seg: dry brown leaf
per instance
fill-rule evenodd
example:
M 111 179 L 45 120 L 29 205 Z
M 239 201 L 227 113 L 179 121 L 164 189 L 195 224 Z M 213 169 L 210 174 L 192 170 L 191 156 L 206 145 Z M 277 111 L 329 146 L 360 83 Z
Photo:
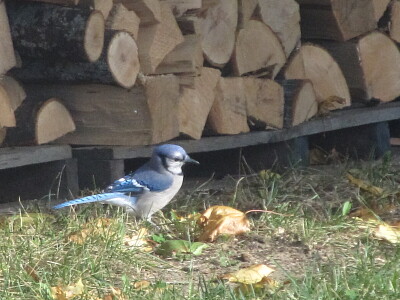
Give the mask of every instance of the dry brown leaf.
M 324 115 L 328 114 L 331 110 L 334 110 L 342 108 L 346 104 L 346 100 L 343 98 L 338 96 L 332 95 L 322 101 L 319 102 L 318 107 L 318 115 Z
M 395 225 L 390 225 L 385 223 L 377 226 L 377 227 L 374 231 L 374 233 L 375 237 L 389 241 L 391 243 L 396 244 L 400 243 L 400 227 Z
M 145 289 L 149 287 L 151 283 L 148 281 L 146 280 L 142 280 L 134 283 L 134 288 L 140 290 Z
M 84 290 L 84 286 L 81 279 L 79 279 L 76 283 L 71 285 L 65 286 L 61 286 L 59 285 L 55 287 L 51 287 L 51 291 L 52 297 L 56 300 L 67 300 L 72 299 L 83 294 Z
M 198 240 L 203 242 L 208 241 L 212 242 L 220 235 L 224 234 L 231 235 L 238 235 L 250 231 L 250 223 L 245 214 L 242 212 L 233 208 L 225 206 L 212 206 L 202 213 L 198 220 L 198 224 L 204 228 Z
M 82 229 L 78 231 L 72 233 L 68 236 L 68 240 L 75 243 L 79 244 L 83 244 L 86 240 L 88 237 L 98 235 L 103 235 L 107 233 L 108 232 L 111 225 L 114 221 L 111 219 L 104 218 L 100 218 L 93 222 L 92 222 L 84 224 Z
M 362 190 L 366 191 L 378 197 L 379 197 L 383 195 L 383 189 L 372 185 L 360 179 L 356 178 L 350 174 L 348 172 L 347 176 L 348 180 L 353 184 L 357 186 Z
M 34 281 L 39 282 L 40 280 L 40 279 L 36 272 L 34 268 L 33 269 L 30 265 L 26 265 L 25 264 L 24 269 L 27 273 Z
M 220 279 L 225 279 L 231 282 L 246 284 L 254 284 L 261 283 L 266 282 L 264 283 L 269 283 L 270 281 L 266 279 L 271 273 L 276 270 L 263 264 L 258 264 L 247 268 L 241 269 L 235 272 L 222 275 Z
M 124 237 L 123 241 L 126 246 L 141 250 L 141 251 L 148 252 L 152 251 L 154 247 L 154 244 L 153 244 L 147 239 L 148 231 L 146 228 L 140 228 L 140 229 L 136 231 L 131 234 Z

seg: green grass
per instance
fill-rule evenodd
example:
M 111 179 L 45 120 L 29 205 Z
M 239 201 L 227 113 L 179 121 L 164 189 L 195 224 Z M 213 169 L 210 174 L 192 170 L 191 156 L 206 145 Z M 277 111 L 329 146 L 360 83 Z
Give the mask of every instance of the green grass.
M 196 231 L 193 223 L 180 222 L 175 215 L 200 211 L 205 207 L 218 204 L 231 205 L 243 211 L 251 209 L 267 209 L 284 215 L 261 213 L 250 213 L 252 231 L 244 236 L 233 238 L 221 238 L 204 251 L 203 255 L 180 258 L 166 258 L 124 244 L 123 238 L 139 228 L 148 225 L 138 222 L 119 209 L 94 205 L 83 206 L 76 212 L 66 210 L 57 215 L 33 214 L 31 219 L 15 216 L 0 219 L 0 299 L 52 299 L 50 288 L 59 285 L 70 285 L 81 279 L 84 285 L 84 294 L 73 299 L 102 299 L 113 287 L 121 290 L 126 299 L 348 299 L 400 299 L 400 246 L 375 239 L 368 229 L 359 227 L 357 222 L 343 213 L 343 204 L 350 201 L 354 207 L 373 204 L 398 206 L 400 173 L 392 163 L 389 156 L 378 162 L 348 165 L 321 169 L 289 170 L 281 176 L 265 176 L 253 175 L 236 181 L 231 190 L 216 193 L 214 189 L 205 187 L 184 193 L 156 219 L 161 228 L 147 227 L 155 242 L 172 239 L 195 240 Z M 245 294 L 239 291 L 235 285 L 218 280 L 217 276 L 257 263 L 263 263 L 274 266 L 277 270 L 272 276 L 282 285 L 277 289 L 249 289 Z M 98 234 L 92 234 L 81 244 L 71 242 L 68 237 L 102 216 L 114 220 L 109 229 Z M 345 175 L 350 169 L 355 176 L 385 189 L 385 194 L 378 198 L 361 191 L 347 181 Z M 150 286 L 141 290 L 136 288 L 134 284 L 142 280 L 150 281 Z M 177 211 L 171 213 L 171 207 Z M 28 273 L 34 269 L 34 275 Z

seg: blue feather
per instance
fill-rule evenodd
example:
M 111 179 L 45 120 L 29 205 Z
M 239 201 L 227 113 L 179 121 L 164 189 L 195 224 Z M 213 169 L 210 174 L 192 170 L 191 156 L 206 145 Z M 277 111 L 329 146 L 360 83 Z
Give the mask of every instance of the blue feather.
M 80 204 L 95 202 L 100 202 L 112 199 L 118 197 L 124 196 L 124 194 L 120 193 L 103 193 L 105 194 L 100 194 L 89 196 L 68 201 L 57 205 L 52 208 L 54 209 L 58 209 L 69 206 Z

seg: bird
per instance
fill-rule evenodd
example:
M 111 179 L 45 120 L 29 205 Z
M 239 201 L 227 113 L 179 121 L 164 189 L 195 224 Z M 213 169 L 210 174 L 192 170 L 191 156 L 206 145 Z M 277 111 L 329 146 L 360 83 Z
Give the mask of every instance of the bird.
M 151 219 L 152 215 L 163 208 L 168 204 L 181 188 L 183 181 L 183 175 L 182 168 L 186 163 L 199 164 L 199 162 L 191 158 L 181 146 L 170 144 L 164 144 L 154 147 L 150 160 L 135 171 L 115 181 L 99 194 L 84 197 L 68 201 L 57 205 L 52 208 L 56 210 L 73 205 L 96 202 L 124 207 L 128 213 L 131 213 L 140 218 L 145 219 L 150 223 L 154 224 Z

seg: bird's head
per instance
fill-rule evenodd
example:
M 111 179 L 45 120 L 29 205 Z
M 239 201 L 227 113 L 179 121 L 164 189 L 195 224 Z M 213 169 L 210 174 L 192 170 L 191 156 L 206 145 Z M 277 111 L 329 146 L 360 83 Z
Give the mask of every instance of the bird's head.
M 153 154 L 153 158 L 160 160 L 164 168 L 168 171 L 175 175 L 182 174 L 182 166 L 186 163 L 190 163 L 199 164 L 199 162 L 191 158 L 186 152 L 183 148 L 177 145 L 169 144 L 163 144 L 165 145 L 158 146 L 154 149 Z

